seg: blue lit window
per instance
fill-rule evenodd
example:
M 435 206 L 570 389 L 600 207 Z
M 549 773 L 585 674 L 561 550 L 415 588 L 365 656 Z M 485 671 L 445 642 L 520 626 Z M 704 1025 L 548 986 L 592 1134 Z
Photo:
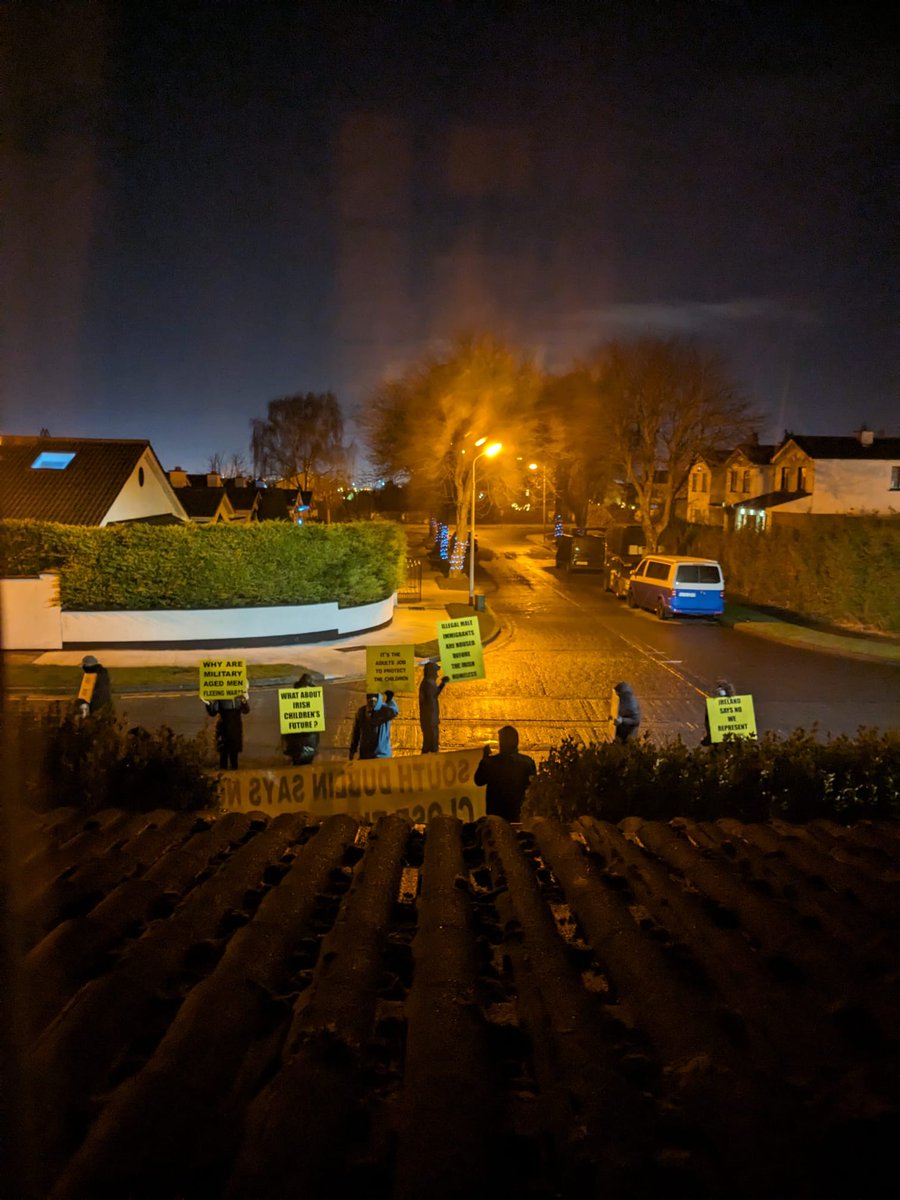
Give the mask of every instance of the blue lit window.
M 71 462 L 75 456 L 75 452 L 58 452 L 42 451 L 37 457 L 31 465 L 32 469 L 41 469 L 64 470 Z

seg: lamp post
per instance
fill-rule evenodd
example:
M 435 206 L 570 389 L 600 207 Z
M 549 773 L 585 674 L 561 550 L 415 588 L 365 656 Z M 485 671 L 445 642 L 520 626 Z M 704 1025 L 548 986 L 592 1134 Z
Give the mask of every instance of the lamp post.
M 475 511 L 476 503 L 475 464 L 479 458 L 486 456 L 490 458 L 499 453 L 502 448 L 502 443 L 496 442 L 488 446 L 473 458 L 471 470 L 471 484 L 472 488 L 469 551 L 469 604 L 474 608 L 475 536 Z M 480 444 L 486 439 L 482 439 L 476 445 Z
M 546 468 L 545 464 L 529 463 L 529 470 L 537 470 L 539 465 L 542 472 L 542 537 L 546 524 Z

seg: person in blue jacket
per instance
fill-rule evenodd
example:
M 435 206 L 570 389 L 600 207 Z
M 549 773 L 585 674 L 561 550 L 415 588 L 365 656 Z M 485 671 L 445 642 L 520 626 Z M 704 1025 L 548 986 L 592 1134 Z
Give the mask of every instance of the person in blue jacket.
M 349 754 L 351 761 L 358 750 L 360 759 L 392 757 L 390 722 L 399 715 L 399 710 L 394 698 L 394 692 L 388 689 L 383 695 L 379 692 L 367 693 L 365 704 L 358 709 L 354 722 Z

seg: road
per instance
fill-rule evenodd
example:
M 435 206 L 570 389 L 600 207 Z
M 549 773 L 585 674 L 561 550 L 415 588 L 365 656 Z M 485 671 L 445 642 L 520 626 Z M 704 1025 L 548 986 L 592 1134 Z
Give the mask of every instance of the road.
M 900 673 L 895 667 L 788 648 L 706 621 L 660 621 L 650 614 L 631 610 L 604 591 L 601 576 L 560 573 L 527 538 L 528 529 L 513 526 L 479 529 L 480 543 L 495 553 L 478 578 L 503 629 L 486 653 L 487 679 L 446 687 L 442 699 L 442 749 L 454 749 L 495 739 L 499 726 L 509 723 L 519 728 L 522 748 L 541 757 L 568 732 L 586 741 L 606 739 L 611 688 L 620 679 L 631 683 L 643 707 L 643 729 L 657 742 L 678 735 L 690 745 L 702 736 L 705 696 L 722 675 L 754 699 L 759 731 L 787 732 L 816 725 L 823 732 L 854 734 L 860 725 L 892 729 L 900 725 Z M 129 720 L 151 727 L 165 722 L 188 736 L 212 724 L 197 697 L 130 697 L 119 704 Z M 257 690 L 252 697 L 252 715 L 245 720 L 245 765 L 286 763 L 280 755 L 275 691 Z M 326 687 L 327 730 L 322 741 L 323 757 L 344 757 L 349 744 L 353 714 L 364 698 L 363 680 Z M 399 696 L 401 716 L 393 725 L 395 753 L 416 753 L 420 745 L 415 696 Z

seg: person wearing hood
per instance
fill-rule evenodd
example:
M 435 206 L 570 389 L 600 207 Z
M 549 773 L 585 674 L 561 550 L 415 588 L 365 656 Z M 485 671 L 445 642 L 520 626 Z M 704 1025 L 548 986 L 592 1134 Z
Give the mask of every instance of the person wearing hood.
M 102 711 L 113 712 L 113 705 L 110 680 L 108 670 L 92 655 L 85 655 L 81 664 L 83 672 L 82 682 L 76 702 L 78 714 L 82 716 L 93 715 Z
M 489 745 L 484 746 L 483 754 L 472 779 L 477 786 L 486 786 L 485 801 L 487 815 L 497 815 L 511 822 L 519 822 L 521 818 L 521 808 L 527 788 L 537 769 L 533 758 L 518 751 L 519 741 L 518 731 L 513 726 L 503 726 L 498 733 L 498 754 L 492 754 Z
M 282 735 L 282 746 L 283 752 L 290 760 L 293 766 L 308 765 L 313 762 L 319 747 L 320 735 L 319 731 L 302 731 Z M 294 688 L 301 689 L 315 686 L 313 679 L 308 673 L 304 673 L 295 681 Z
M 427 662 L 424 667 L 424 674 L 418 691 L 419 711 L 419 720 L 423 741 L 421 753 L 437 753 L 439 749 L 440 711 L 439 697 L 450 679 L 445 675 L 439 684 L 437 680 L 438 664 L 434 662 Z
M 238 769 L 238 757 L 243 748 L 242 731 L 242 716 L 250 713 L 249 696 L 245 693 L 240 696 L 206 702 L 207 714 L 218 717 L 215 731 L 216 745 L 219 755 L 220 770 Z
M 615 740 L 625 742 L 637 733 L 640 725 L 641 717 L 640 707 L 631 687 L 627 682 L 619 682 L 614 686 L 614 690 L 618 697 L 618 713 L 614 719 L 615 731 Z
M 366 694 L 366 703 L 358 709 L 354 722 L 349 754 L 351 762 L 358 750 L 360 759 L 367 759 L 392 757 L 391 733 L 390 724 L 399 714 L 399 709 L 394 699 L 394 692 L 388 689 L 384 694 L 376 692 Z
M 728 681 L 723 679 L 716 680 L 713 697 L 717 698 L 724 697 L 731 697 L 736 694 L 734 686 Z M 704 711 L 705 733 L 700 745 L 711 745 L 712 743 L 708 708 L 704 702 Z

